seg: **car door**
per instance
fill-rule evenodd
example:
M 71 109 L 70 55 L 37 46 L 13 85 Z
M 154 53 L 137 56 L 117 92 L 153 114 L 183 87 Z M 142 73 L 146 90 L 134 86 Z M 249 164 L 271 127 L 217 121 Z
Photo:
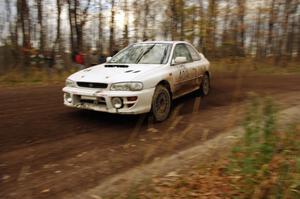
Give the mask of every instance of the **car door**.
M 185 44 L 191 55 L 193 61 L 189 68 L 190 73 L 190 77 L 192 81 L 193 86 L 199 87 L 201 82 L 202 77 L 205 71 L 206 62 L 204 60 L 203 61 L 201 56 L 195 48 L 188 44 Z
M 175 98 L 187 93 L 192 89 L 193 89 L 193 86 L 190 81 L 192 77 L 191 70 L 193 67 L 193 61 L 190 53 L 188 49 L 185 44 L 181 43 L 182 44 L 176 44 L 173 54 L 172 59 L 172 70 L 174 86 L 174 96 Z M 186 62 L 177 64 L 175 62 L 175 58 L 178 57 L 184 57 L 186 58 Z

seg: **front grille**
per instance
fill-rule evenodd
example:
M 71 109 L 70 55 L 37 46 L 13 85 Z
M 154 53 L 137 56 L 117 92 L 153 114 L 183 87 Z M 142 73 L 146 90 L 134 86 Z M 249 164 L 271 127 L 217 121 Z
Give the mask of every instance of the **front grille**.
M 108 87 L 108 84 L 104 83 L 100 83 L 84 82 L 77 82 L 77 85 L 80 87 L 95 88 L 100 88 L 104 89 Z
M 105 101 L 95 100 L 81 99 L 80 102 L 82 104 L 87 104 L 102 105 L 106 105 L 106 102 Z

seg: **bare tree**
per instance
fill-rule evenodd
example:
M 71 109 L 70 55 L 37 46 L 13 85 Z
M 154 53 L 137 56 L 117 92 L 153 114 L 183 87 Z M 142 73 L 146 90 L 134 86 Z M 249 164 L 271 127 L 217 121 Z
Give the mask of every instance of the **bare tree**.
M 291 59 L 293 56 L 295 44 L 294 46 L 295 39 L 296 29 L 297 18 L 296 20 L 296 14 L 298 9 L 299 3 L 299 1 L 295 0 L 291 2 L 291 4 L 289 12 L 290 17 L 288 23 L 288 28 L 287 32 L 288 32 L 286 36 L 286 54 L 289 59 Z
M 170 0 L 169 3 L 170 9 L 171 25 L 171 38 L 172 40 L 176 40 L 178 38 L 177 34 L 178 22 L 178 15 L 176 5 L 176 0 Z
M 255 40 L 256 46 L 256 56 L 257 58 L 261 58 L 262 56 L 262 49 L 261 38 L 262 32 L 261 34 L 262 19 L 261 14 L 262 16 L 262 8 L 260 7 L 259 6 L 258 11 L 256 19 L 256 29 L 255 38 L 256 42 Z
M 298 22 L 297 23 L 298 27 L 297 36 L 298 34 L 297 39 L 297 43 L 298 47 L 297 52 L 298 59 L 300 62 L 300 14 L 298 14 Z
M 125 20 L 124 26 L 123 41 L 124 42 L 123 45 L 124 47 L 128 46 L 129 42 L 129 32 L 128 27 L 129 23 L 128 2 L 127 0 L 124 0 L 124 7 L 125 17 L 124 22 Z
M 63 0 L 56 0 L 57 14 L 57 21 L 56 19 L 57 23 L 56 34 L 56 38 L 54 43 L 53 50 L 56 48 L 58 48 L 60 52 L 62 51 L 61 38 L 61 11 L 63 3 Z
M 141 14 L 140 13 L 140 6 L 139 2 L 141 1 L 134 1 L 133 3 L 134 19 L 133 23 L 134 25 L 134 42 L 137 42 L 139 39 L 139 34 L 140 18 Z
M 178 4 L 179 8 L 180 18 L 180 40 L 184 40 L 185 36 L 185 14 L 184 10 L 185 8 L 185 4 L 184 0 L 179 0 Z
M 212 54 L 215 50 L 215 43 L 217 21 L 217 9 L 218 5 L 217 0 L 209 0 L 207 18 L 206 35 L 207 37 L 205 47 L 206 51 L 208 54 Z
M 85 1 L 86 5 L 82 10 L 82 6 L 79 1 L 80 0 L 67 0 L 68 4 L 69 12 L 70 34 L 71 45 L 74 52 L 75 51 L 82 51 L 83 49 L 83 37 L 84 35 L 83 30 L 85 23 L 86 25 L 88 15 L 88 11 L 90 4 L 91 0 L 89 0 Z
M 104 19 L 102 11 L 103 13 L 103 4 L 102 0 L 100 0 L 99 3 L 99 29 L 98 27 L 99 31 L 99 36 L 98 45 L 99 51 L 101 55 L 103 54 L 104 46 L 103 47 L 104 37 L 103 29 L 104 23 Z
M 143 41 L 144 41 L 148 40 L 149 36 L 148 38 L 148 24 L 149 8 L 149 0 L 144 0 L 144 14 L 143 18 L 144 16 L 143 27 Z
M 45 36 L 43 20 L 43 0 L 36 0 L 37 9 L 38 17 L 38 21 L 39 37 L 39 50 L 43 53 L 45 49 Z
M 198 14 L 200 18 L 198 21 L 199 21 L 198 25 L 199 33 L 198 32 L 199 38 L 199 49 L 201 49 L 201 51 L 204 51 L 205 45 L 205 18 L 204 7 L 203 0 L 198 0 L 199 7 L 198 9 L 198 13 L 200 14 Z
M 245 54 L 244 50 L 245 34 L 245 19 L 244 21 L 245 15 L 245 10 L 246 10 L 245 6 L 246 0 L 237 0 L 238 16 L 238 27 L 237 31 L 238 33 L 237 42 L 236 46 L 237 45 L 241 56 Z
M 277 5 L 276 7 L 277 0 L 272 0 L 271 3 L 269 13 L 268 31 L 267 47 L 269 52 L 269 53 L 273 53 L 274 47 L 273 41 L 274 33 L 273 31 L 275 22 L 276 22 L 277 14 Z
M 116 49 L 115 48 L 115 0 L 111 0 L 111 11 L 110 28 L 109 49 L 110 55 L 113 55 Z
M 31 24 L 29 10 L 28 4 L 26 0 L 17 0 L 17 5 L 18 21 L 19 25 L 20 23 L 22 34 L 22 38 L 23 48 L 27 49 L 31 48 Z
M 59 48 L 61 51 L 62 24 L 64 20 L 61 16 L 64 2 L 66 3 L 69 16 L 70 38 L 69 43 L 73 52 L 85 50 L 85 31 L 96 33 L 97 46 L 101 54 L 106 50 L 111 54 L 115 53 L 118 48 L 127 46 L 132 41 L 136 42 L 140 40 L 153 40 L 159 35 L 171 40 L 187 40 L 192 43 L 197 42 L 197 47 L 209 56 L 215 56 L 222 52 L 222 56 L 248 56 L 250 51 L 259 58 L 265 58 L 271 55 L 278 60 L 284 56 L 289 59 L 296 55 L 300 57 L 300 33 L 299 0 L 263 0 L 257 1 L 261 7 L 257 10 L 253 9 L 253 4 L 249 6 L 252 2 L 245 0 L 166 0 L 159 1 L 151 0 L 130 1 L 126 0 L 56 0 L 57 17 L 45 9 L 46 1 L 40 0 L 16 0 L 16 19 L 10 10 L 11 1 L 5 0 L 6 10 L 1 19 L 3 22 L 5 14 L 10 21 L 9 30 L 12 44 L 18 50 L 18 43 L 26 49 L 31 48 L 31 41 L 38 42 L 40 50 L 44 51 L 48 48 L 47 41 L 54 39 L 53 51 Z M 124 14 L 124 27 L 115 26 L 118 19 L 117 10 Z M 47 24 L 46 16 L 56 20 L 57 27 Z M 91 1 L 99 6 L 97 12 L 89 10 Z M 99 24 L 95 32 L 95 27 L 86 27 L 87 22 Z M 6 25 L 2 24 L 0 32 L 5 32 Z M 111 15 L 106 19 L 107 5 Z M 122 39 L 119 45 L 115 42 L 117 37 Z M 36 7 L 30 8 L 31 3 L 35 3 Z M 31 21 L 38 21 L 33 25 Z M 108 27 L 106 35 L 106 22 Z M 122 34 L 118 33 L 120 27 Z M 8 41 L 6 37 L 2 41 Z M 161 12 L 162 7 L 165 11 Z

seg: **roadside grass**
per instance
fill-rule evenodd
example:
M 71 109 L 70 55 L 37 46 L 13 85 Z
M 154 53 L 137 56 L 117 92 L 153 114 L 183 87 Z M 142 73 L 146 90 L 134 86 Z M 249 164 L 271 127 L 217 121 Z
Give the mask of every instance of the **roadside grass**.
M 226 58 L 217 60 L 211 59 L 211 69 L 213 74 L 231 73 L 242 74 L 264 75 L 265 74 L 271 75 L 274 74 L 280 75 L 287 74 L 300 74 L 300 63 L 296 61 L 290 61 L 286 62 L 276 63 L 272 60 L 256 60 L 252 58 L 239 58 L 225 59 Z M 15 67 L 11 69 L 0 75 L 0 86 L 14 86 L 23 85 L 27 86 L 34 85 L 44 85 L 56 83 L 63 83 L 68 76 L 77 70 L 75 68 L 67 70 L 58 70 L 40 67 L 28 67 L 22 70 L 21 68 Z
M 229 160 L 227 174 L 240 180 L 230 182 L 234 189 L 233 195 L 241 196 L 237 198 L 300 198 L 300 129 L 296 127 L 284 131 L 276 129 L 276 108 L 270 100 L 260 103 L 258 99 L 254 99 L 248 111 L 244 124 L 245 134 L 244 139 L 233 148 Z
M 274 59 L 269 59 L 259 60 L 251 58 L 234 58 L 230 59 L 227 59 L 211 60 L 212 71 L 215 73 L 230 72 L 230 73 L 235 72 L 251 74 L 257 75 L 262 74 L 278 74 L 276 75 L 283 74 L 300 74 L 300 62 L 296 60 L 278 62 L 278 63 L 273 60 Z
M 62 71 L 58 71 L 53 69 L 46 69 L 40 68 L 32 67 L 22 71 L 22 70 L 18 69 L 13 69 L 0 76 L 0 86 L 27 86 L 40 85 L 59 84 L 63 83 L 67 77 L 71 74 L 75 72 L 75 70 L 74 69 Z
M 189 170 L 170 177 L 165 176 L 153 178 L 151 183 L 142 184 L 138 187 L 133 187 L 127 194 L 123 194 L 121 198 L 138 198 L 142 199 L 151 198 L 234 198 L 238 199 L 242 198 L 265 199 L 270 198 L 295 199 L 300 198 L 300 125 L 291 126 L 287 129 L 283 129 L 277 125 L 277 107 L 271 99 L 262 99 L 253 95 L 248 106 L 243 124 L 244 135 L 228 152 L 224 151 L 220 151 L 217 153 L 224 153 L 223 157 L 211 162 L 202 163 L 193 167 Z

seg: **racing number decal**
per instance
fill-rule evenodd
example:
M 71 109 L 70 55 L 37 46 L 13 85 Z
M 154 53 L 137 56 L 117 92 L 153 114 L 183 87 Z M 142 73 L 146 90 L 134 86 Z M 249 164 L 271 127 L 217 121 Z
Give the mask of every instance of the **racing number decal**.
M 177 81 L 178 83 L 186 80 L 187 78 L 188 80 L 189 75 L 187 67 L 184 65 L 180 65 L 179 74 Z

